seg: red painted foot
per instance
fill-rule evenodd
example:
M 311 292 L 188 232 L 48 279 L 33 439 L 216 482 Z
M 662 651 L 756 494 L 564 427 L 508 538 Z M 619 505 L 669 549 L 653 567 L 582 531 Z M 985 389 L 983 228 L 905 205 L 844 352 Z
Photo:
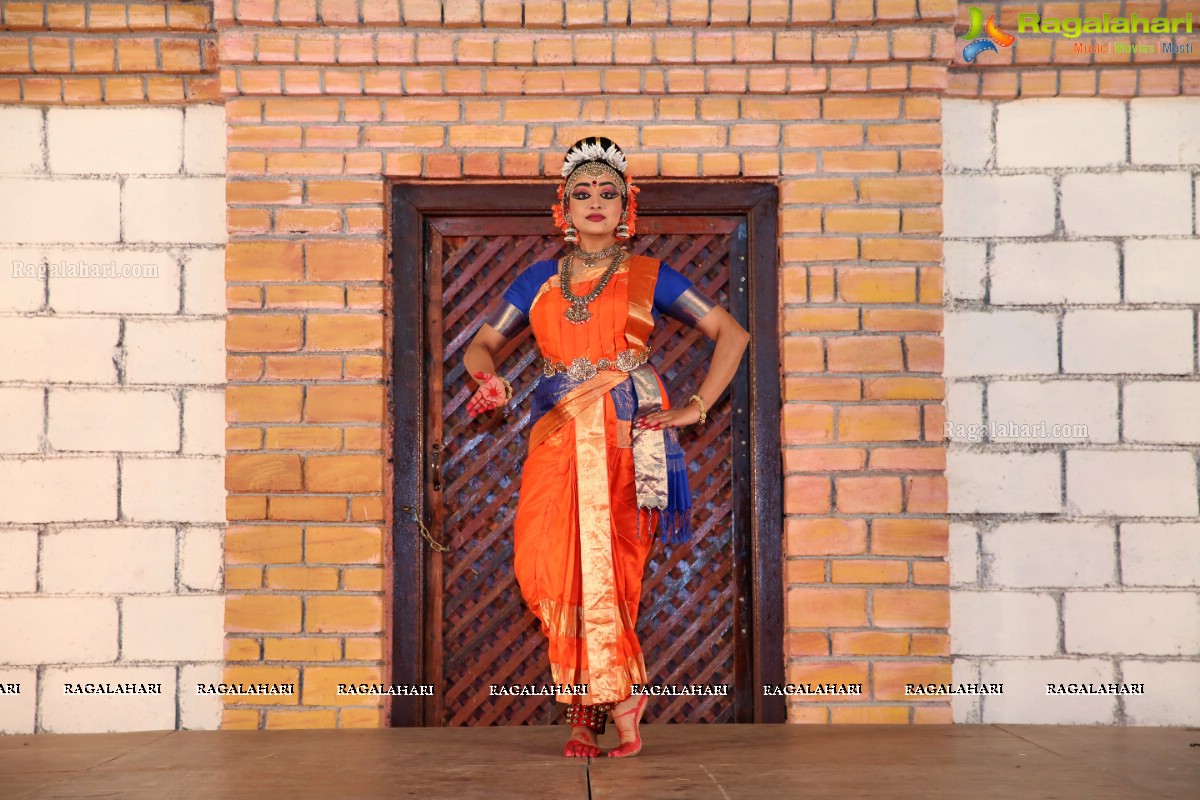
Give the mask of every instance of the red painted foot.
M 607 752 L 607 756 L 616 758 L 631 757 L 637 755 L 642 747 L 639 724 L 645 708 L 648 703 L 648 696 L 642 694 L 633 708 L 619 714 L 614 713 L 614 722 L 617 722 L 622 739 L 620 744 Z M 633 715 L 633 739 L 626 739 L 624 731 L 620 731 L 620 721 L 630 716 Z
M 595 757 L 600 755 L 600 749 L 596 744 L 594 732 L 586 726 L 572 726 L 572 737 L 564 744 L 563 757 Z

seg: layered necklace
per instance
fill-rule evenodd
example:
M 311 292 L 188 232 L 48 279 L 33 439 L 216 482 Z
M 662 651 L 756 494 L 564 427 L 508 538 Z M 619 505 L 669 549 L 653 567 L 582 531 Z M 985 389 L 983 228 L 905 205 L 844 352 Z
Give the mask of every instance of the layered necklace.
M 576 246 L 571 253 L 560 260 L 560 286 L 563 297 L 571 304 L 565 314 L 567 320 L 576 324 L 583 324 L 593 316 L 587 306 L 601 294 L 625 257 L 625 252 L 621 245 L 615 244 L 596 252 L 588 252 Z M 574 257 L 580 258 L 584 263 L 586 269 L 594 269 L 597 261 L 613 255 L 611 263 L 606 268 L 591 291 L 581 296 L 575 295 L 571 289 L 572 275 L 571 265 Z

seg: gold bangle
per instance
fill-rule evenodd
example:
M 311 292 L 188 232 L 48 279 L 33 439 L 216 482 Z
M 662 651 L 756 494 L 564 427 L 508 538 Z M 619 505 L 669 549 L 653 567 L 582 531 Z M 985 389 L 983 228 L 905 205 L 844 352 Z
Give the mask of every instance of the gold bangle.
M 502 376 L 496 375 L 505 385 L 506 395 L 503 405 L 507 405 L 513 395 L 513 390 L 509 381 Z
M 699 423 L 703 425 L 706 421 L 706 407 L 702 398 L 697 394 L 693 394 L 689 399 L 689 401 L 695 400 L 699 405 L 700 409 L 700 416 Z

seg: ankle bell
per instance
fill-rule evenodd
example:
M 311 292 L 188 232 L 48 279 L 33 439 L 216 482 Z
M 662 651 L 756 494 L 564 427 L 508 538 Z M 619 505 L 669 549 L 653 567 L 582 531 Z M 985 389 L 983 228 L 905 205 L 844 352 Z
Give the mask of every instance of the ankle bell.
M 608 715 L 613 704 L 599 704 L 587 705 L 572 703 L 566 707 L 566 720 L 573 726 L 585 726 L 599 734 L 604 732 Z

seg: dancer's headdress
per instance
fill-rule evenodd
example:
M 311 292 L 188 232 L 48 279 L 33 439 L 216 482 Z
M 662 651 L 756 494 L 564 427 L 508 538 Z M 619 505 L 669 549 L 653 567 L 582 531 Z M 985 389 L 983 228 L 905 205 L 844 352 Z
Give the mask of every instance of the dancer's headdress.
M 580 179 L 601 175 L 611 178 L 616 184 L 622 196 L 623 208 L 622 223 L 618 226 L 616 234 L 619 238 L 629 238 L 634 234 L 636 222 L 636 195 L 639 191 L 628 172 L 628 165 L 623 152 L 614 142 L 606 137 L 592 136 L 578 141 L 567 150 L 561 172 L 565 181 L 557 187 L 558 201 L 552 208 L 556 225 L 565 232 L 572 228 L 566 217 L 568 211 L 570 194 Z

